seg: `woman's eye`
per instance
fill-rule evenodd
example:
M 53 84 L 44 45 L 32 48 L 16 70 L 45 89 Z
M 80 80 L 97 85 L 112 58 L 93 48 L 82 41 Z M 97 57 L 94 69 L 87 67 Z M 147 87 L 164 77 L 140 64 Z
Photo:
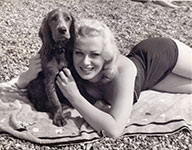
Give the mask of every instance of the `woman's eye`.
M 83 55 L 83 53 L 82 52 L 76 51 L 75 54 L 78 55 Z
M 90 55 L 95 58 L 96 57 L 100 56 L 100 54 L 98 53 L 94 53 Z

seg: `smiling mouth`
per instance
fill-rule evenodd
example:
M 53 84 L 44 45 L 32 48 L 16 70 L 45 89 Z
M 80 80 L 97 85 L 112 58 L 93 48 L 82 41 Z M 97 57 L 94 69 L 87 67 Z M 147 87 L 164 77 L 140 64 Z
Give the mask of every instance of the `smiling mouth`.
M 90 72 L 95 68 L 91 67 L 85 68 L 81 67 L 79 68 L 84 72 L 88 73 Z

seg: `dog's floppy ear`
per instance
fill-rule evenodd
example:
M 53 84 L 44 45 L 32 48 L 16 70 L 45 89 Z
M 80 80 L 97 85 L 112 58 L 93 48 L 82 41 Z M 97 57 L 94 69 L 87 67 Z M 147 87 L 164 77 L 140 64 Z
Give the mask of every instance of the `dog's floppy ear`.
M 71 36 L 76 36 L 75 35 L 75 20 L 76 20 L 74 16 L 70 13 L 72 20 L 70 28 L 70 32 Z M 73 38 L 75 37 L 71 37 Z
M 48 17 L 49 13 L 43 20 L 39 31 L 39 37 L 41 38 L 44 48 L 45 48 L 44 52 L 45 54 L 49 53 L 49 50 L 51 50 L 52 40 L 52 35 L 50 27 L 48 23 Z
M 70 13 L 72 20 L 70 27 L 70 34 L 71 38 L 70 38 L 68 43 L 69 45 L 67 46 L 71 47 L 72 45 L 72 49 L 73 48 L 75 40 L 75 33 L 76 35 L 75 26 L 75 22 L 76 20 L 74 16 Z
M 70 36 L 71 36 L 68 42 L 67 41 L 67 45 L 65 50 L 65 54 L 66 60 L 70 63 L 68 64 L 72 64 L 72 56 L 74 47 L 75 39 L 75 22 L 76 20 L 74 16 L 70 13 L 72 20 L 70 27 Z

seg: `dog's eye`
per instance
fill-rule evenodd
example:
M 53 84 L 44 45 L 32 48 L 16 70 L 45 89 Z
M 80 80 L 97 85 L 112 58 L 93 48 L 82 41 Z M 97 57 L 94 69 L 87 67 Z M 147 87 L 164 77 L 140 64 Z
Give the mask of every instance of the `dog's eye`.
M 65 20 L 68 21 L 72 20 L 71 19 L 68 15 Z
M 50 19 L 53 21 L 57 21 L 58 16 L 54 16 Z

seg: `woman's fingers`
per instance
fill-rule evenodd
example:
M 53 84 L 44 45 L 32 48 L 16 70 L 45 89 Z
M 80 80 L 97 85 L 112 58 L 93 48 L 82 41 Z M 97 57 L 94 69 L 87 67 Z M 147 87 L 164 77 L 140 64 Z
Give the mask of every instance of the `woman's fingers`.
M 41 63 L 37 63 L 35 66 L 37 67 L 35 68 L 42 68 L 42 67 Z
M 30 60 L 30 64 L 32 65 L 36 65 L 40 64 L 41 66 L 41 60 L 39 56 L 38 57 L 36 56 L 32 57 Z
M 58 78 L 56 81 L 56 83 L 61 90 L 61 80 L 60 82 Z
M 69 69 L 68 68 L 64 68 L 63 71 L 66 76 L 66 77 L 70 77 L 71 75 L 71 73 Z
M 38 53 L 32 58 L 36 59 L 40 59 L 40 54 Z
M 63 71 L 60 71 L 57 77 L 57 80 L 60 85 L 64 84 L 68 84 L 69 82 L 73 81 L 73 78 L 71 73 L 69 69 L 68 68 L 64 68 Z
M 33 61 L 40 59 L 40 54 L 37 53 L 37 54 L 31 57 L 31 60 L 35 60 Z
M 62 82 L 67 83 L 67 77 L 62 70 L 61 72 L 60 70 L 59 74 L 58 78 L 57 76 L 58 81 L 62 83 Z
M 71 81 L 73 81 L 74 80 L 70 70 L 68 68 L 64 68 L 63 71 L 67 78 Z
M 37 68 L 37 72 L 38 72 L 42 71 L 42 67 L 39 65 Z
M 37 64 L 41 64 L 41 59 L 36 59 L 35 62 Z

